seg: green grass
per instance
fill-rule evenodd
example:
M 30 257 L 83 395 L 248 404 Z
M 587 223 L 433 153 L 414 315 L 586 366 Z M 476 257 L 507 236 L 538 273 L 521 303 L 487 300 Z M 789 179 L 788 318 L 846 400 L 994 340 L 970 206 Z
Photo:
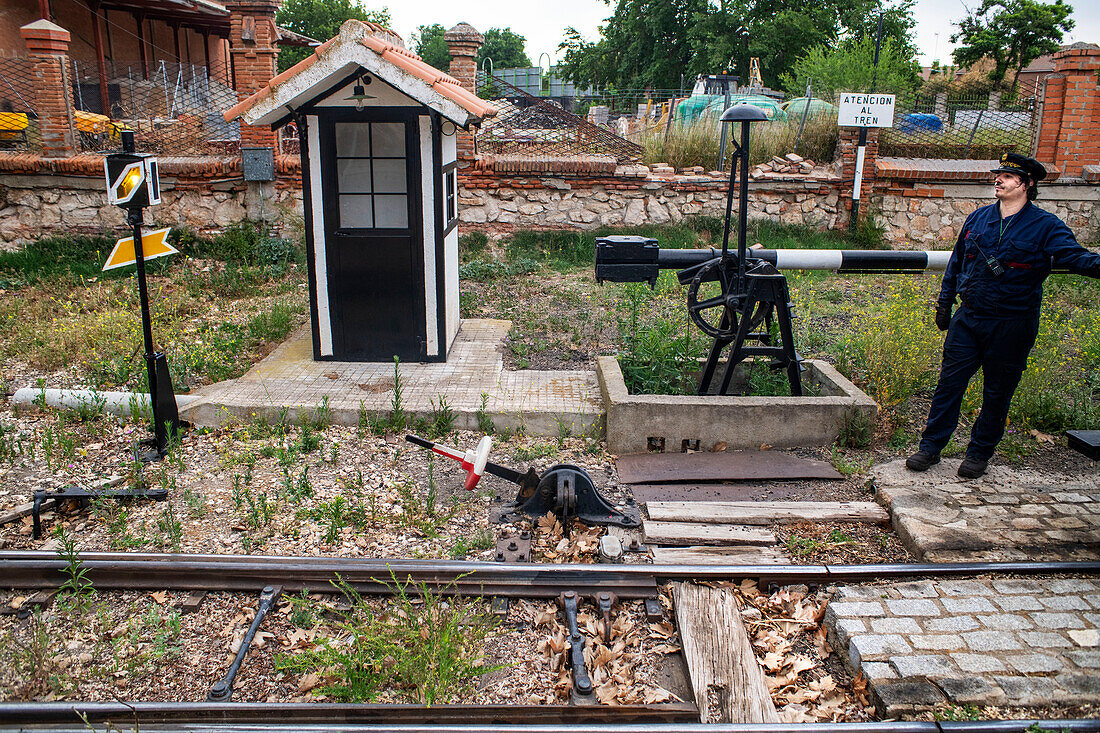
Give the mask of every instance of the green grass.
M 298 674 L 317 672 L 330 681 L 319 691 L 340 702 L 371 702 L 387 689 L 396 693 L 406 702 L 430 705 L 459 701 L 472 690 L 476 680 L 494 669 L 483 662 L 484 644 L 495 623 L 481 603 L 453 596 L 446 599 L 426 587 L 392 577 L 390 585 L 393 600 L 376 608 L 342 580 L 337 585 L 352 607 L 338 623 L 336 638 L 323 640 L 318 648 L 295 655 L 278 654 L 276 658 L 277 669 Z M 296 606 L 306 606 L 304 598 Z

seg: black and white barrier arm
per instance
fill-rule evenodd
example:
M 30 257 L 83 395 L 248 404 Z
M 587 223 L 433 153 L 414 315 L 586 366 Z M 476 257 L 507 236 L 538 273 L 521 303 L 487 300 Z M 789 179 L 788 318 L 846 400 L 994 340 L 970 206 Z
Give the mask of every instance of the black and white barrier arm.
M 609 236 L 596 239 L 596 282 L 655 282 L 660 269 L 680 270 L 679 280 L 683 283 L 691 282 L 697 268 L 723 255 L 718 249 L 660 249 L 655 239 L 636 236 Z M 940 251 L 751 249 L 748 257 L 770 263 L 780 270 L 832 270 L 842 273 L 908 274 L 946 269 L 952 251 Z

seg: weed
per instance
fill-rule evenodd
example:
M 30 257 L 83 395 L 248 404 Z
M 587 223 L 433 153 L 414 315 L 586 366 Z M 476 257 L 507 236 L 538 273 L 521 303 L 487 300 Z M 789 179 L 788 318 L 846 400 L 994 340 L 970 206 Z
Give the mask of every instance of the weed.
M 428 423 L 428 437 L 434 440 L 448 435 L 454 430 L 455 414 L 448 402 L 446 396 L 441 394 L 437 399 L 431 399 L 431 411 Z
M 799 557 L 804 557 L 812 555 L 826 548 L 825 542 L 809 538 L 792 535 L 787 538 L 784 547 L 792 556 Z
M 460 699 L 471 690 L 475 681 L 492 669 L 483 662 L 484 643 L 495 622 L 479 603 L 433 593 L 423 584 L 403 583 L 392 577 L 393 600 L 381 609 L 372 608 L 359 594 L 341 579 L 336 585 L 352 606 L 339 624 L 340 638 L 322 642 L 319 648 L 295 655 L 277 655 L 276 668 L 297 673 L 316 672 L 334 679 L 321 692 L 339 701 L 354 702 L 372 701 L 384 689 L 395 690 L 411 702 L 429 705 Z
M 480 403 L 476 413 L 476 417 L 478 425 L 478 430 L 484 434 L 493 434 L 495 431 L 495 426 L 492 418 L 488 413 L 487 408 L 489 397 L 488 393 L 482 392 L 480 396 Z
M 864 412 L 855 408 L 850 407 L 845 409 L 837 440 L 838 444 L 844 447 L 861 449 L 869 446 L 872 438 L 874 427 L 871 417 Z
M 302 499 L 314 496 L 314 490 L 308 476 L 308 466 L 303 466 L 302 470 L 297 479 L 292 497 L 295 502 L 300 502 Z
M 404 430 L 408 422 L 408 416 L 404 409 L 403 400 L 403 390 L 404 386 L 399 367 L 400 361 L 396 354 L 393 358 L 394 364 L 394 380 L 393 395 L 391 399 L 391 413 L 389 419 L 389 428 L 397 433 Z
M 106 398 L 98 392 L 93 390 L 87 399 L 81 399 L 74 411 L 80 422 L 91 422 L 96 420 L 106 414 Z
M 831 460 L 832 465 L 844 476 L 849 476 L 866 471 L 874 462 L 873 456 L 866 454 L 862 456 L 850 457 L 848 453 L 835 443 L 832 449 Z
M 291 605 L 291 611 L 289 615 L 289 620 L 294 626 L 304 629 L 310 629 L 317 625 L 318 619 L 318 615 L 315 611 L 307 590 L 303 589 L 297 596 L 286 596 Z
M 203 517 L 207 512 L 208 508 L 206 500 L 202 495 L 193 491 L 188 487 L 184 489 L 182 496 L 184 503 L 188 506 L 189 512 L 193 517 Z
M 979 708 L 973 705 L 948 705 L 940 709 L 934 711 L 933 715 L 936 720 L 961 721 L 976 721 L 981 719 L 981 712 Z
M 257 497 L 253 497 L 251 490 L 245 489 L 243 493 L 245 503 L 248 508 L 248 521 L 251 526 L 257 528 L 269 525 L 273 517 L 275 505 L 269 501 L 265 492 L 259 492 Z
M 559 449 L 553 444 L 546 442 L 535 442 L 525 446 L 520 446 L 515 449 L 514 454 L 515 461 L 530 461 L 542 458 L 551 458 L 557 455 Z
M 472 553 L 484 551 L 493 548 L 495 544 L 492 533 L 487 528 L 480 528 L 473 536 L 468 538 L 464 536 L 456 540 L 455 544 L 450 553 L 452 558 L 457 559 L 461 559 Z
M 35 609 L 25 624 L 12 626 L 8 633 L 0 637 L 0 661 L 17 682 L 13 693 L 21 699 L 39 699 L 46 695 L 61 696 L 72 686 L 72 682 L 65 673 L 60 659 L 51 652 L 50 643 L 55 636 L 43 621 L 40 609 Z
M 302 422 L 300 426 L 300 434 L 297 446 L 298 450 L 304 454 L 309 454 L 315 451 L 320 447 L 322 435 L 314 430 L 310 423 L 306 422 Z
M 164 508 L 157 520 L 157 528 L 160 534 L 162 547 L 166 543 L 175 554 L 181 552 L 182 528 L 182 523 L 177 517 L 171 500 L 166 500 Z
M 77 548 L 75 538 L 66 535 L 62 526 L 58 525 L 55 532 L 55 536 L 61 544 L 56 554 L 66 563 L 61 572 L 66 578 L 59 588 L 59 595 L 70 603 L 76 609 L 82 612 L 88 608 L 95 593 L 94 585 L 87 577 L 88 569 L 83 565 L 83 561 Z

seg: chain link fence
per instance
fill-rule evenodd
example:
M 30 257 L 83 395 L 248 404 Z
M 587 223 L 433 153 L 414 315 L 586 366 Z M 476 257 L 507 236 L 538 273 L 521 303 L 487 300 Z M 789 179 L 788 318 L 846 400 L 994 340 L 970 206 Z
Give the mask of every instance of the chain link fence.
M 594 124 L 582 117 L 568 111 L 555 101 L 533 95 L 493 75 L 479 74 L 478 83 L 479 96 L 496 104 L 498 112 L 481 127 L 475 138 L 478 152 L 493 155 L 522 156 L 539 159 L 558 158 L 588 155 L 612 156 L 619 164 L 640 160 L 642 151 L 639 145 L 624 138 L 606 126 Z
M 41 149 L 40 131 L 37 114 L 35 110 L 35 83 L 34 60 L 24 57 L 0 58 L 0 150 L 25 150 L 36 151 Z
M 942 93 L 899 95 L 896 100 L 893 128 L 883 128 L 879 134 L 879 156 L 951 159 L 998 159 L 1004 152 L 1030 153 L 1039 122 L 1039 104 L 1036 95 L 1018 96 L 1010 100 L 1002 99 L 998 93 L 974 94 L 952 94 Z
M 73 88 L 74 124 L 80 149 L 87 151 L 114 149 L 120 146 L 119 132 L 132 129 L 139 140 L 142 151 L 166 155 L 221 155 L 238 153 L 240 144 L 239 121 L 227 123 L 221 114 L 238 102 L 237 93 L 221 78 L 212 78 L 204 65 L 158 61 L 147 66 L 140 62 L 114 61 L 105 62 L 102 75 L 98 63 L 72 60 L 71 74 Z

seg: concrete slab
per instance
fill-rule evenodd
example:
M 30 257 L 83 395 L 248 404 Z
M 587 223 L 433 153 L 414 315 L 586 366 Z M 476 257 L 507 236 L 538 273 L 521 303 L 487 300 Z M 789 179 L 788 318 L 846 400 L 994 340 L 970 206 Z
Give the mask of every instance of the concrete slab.
M 832 646 L 851 670 L 864 672 L 880 714 L 887 717 L 920 712 L 945 702 L 961 705 L 1000 705 L 1009 700 L 1018 705 L 1085 704 L 1100 702 L 1100 692 L 1090 648 L 1100 616 L 1084 610 L 1066 611 L 1064 621 L 1053 630 L 1045 612 L 1026 610 L 988 614 L 995 607 L 1012 608 L 1014 597 L 1035 600 L 1040 607 L 1070 606 L 1087 609 L 1100 586 L 1097 578 L 1012 580 L 921 581 L 919 599 L 913 599 L 914 582 L 840 587 L 826 610 L 824 621 Z M 874 601 L 851 601 L 855 598 L 874 598 Z
M 816 385 L 822 396 L 784 397 L 760 396 L 630 395 L 616 357 L 602 356 L 597 358 L 597 374 L 607 415 L 607 445 L 612 453 L 680 452 L 688 448 L 709 452 L 716 444 L 723 443 L 730 449 L 759 449 L 763 443 L 778 448 L 832 444 L 846 420 L 862 419 L 872 424 L 878 408 L 874 401 L 828 363 L 817 360 L 804 360 L 803 382 Z
M 482 410 L 491 417 L 497 428 L 516 429 L 521 426 L 531 434 L 556 435 L 567 428 L 572 435 L 600 429 L 602 408 L 594 371 L 504 371 L 500 347 L 510 328 L 509 320 L 465 319 L 446 363 L 402 363 L 398 367 L 403 409 L 417 418 L 427 418 L 443 397 L 454 412 L 457 429 L 478 430 L 478 413 Z M 313 361 L 310 332 L 307 326 L 294 334 L 241 378 L 211 385 L 195 391 L 199 398 L 181 410 L 181 417 L 197 425 L 215 427 L 234 421 L 250 421 L 261 417 L 274 421 L 285 408 L 289 421 L 314 412 L 326 397 L 334 424 L 357 425 L 362 412 L 377 418 L 393 410 L 395 364 Z
M 947 459 L 923 473 L 908 471 L 901 459 L 874 467 L 871 472 L 879 500 L 889 509 L 893 526 L 909 551 L 919 560 L 933 562 L 1075 560 L 1100 560 L 1100 479 L 1095 475 L 1050 474 L 993 464 L 986 476 L 968 481 L 955 476 L 961 459 Z

